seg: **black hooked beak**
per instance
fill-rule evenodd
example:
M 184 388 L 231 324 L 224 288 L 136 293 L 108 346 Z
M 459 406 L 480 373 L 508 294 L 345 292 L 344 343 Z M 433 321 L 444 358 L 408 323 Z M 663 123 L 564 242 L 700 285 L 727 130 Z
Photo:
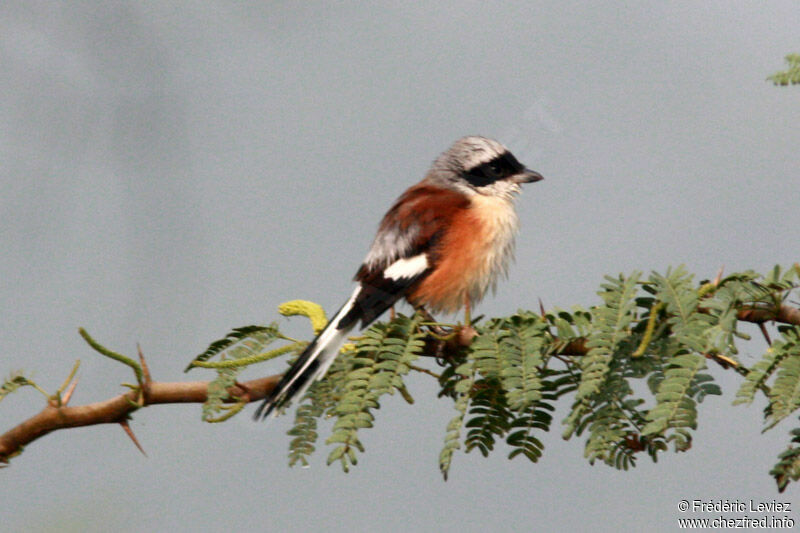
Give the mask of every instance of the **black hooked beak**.
M 540 181 L 544 179 L 542 175 L 535 171 L 525 168 L 524 170 L 518 173 L 513 176 L 513 180 L 517 183 L 532 183 Z

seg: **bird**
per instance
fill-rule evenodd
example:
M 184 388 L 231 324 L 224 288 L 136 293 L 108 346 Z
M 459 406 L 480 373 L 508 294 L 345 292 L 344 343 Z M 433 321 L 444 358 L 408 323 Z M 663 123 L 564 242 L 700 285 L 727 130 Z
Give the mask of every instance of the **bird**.
M 403 297 L 416 309 L 429 313 L 453 313 L 463 306 L 478 303 L 489 289 L 494 290 L 498 277 L 505 276 L 513 254 L 518 222 L 514 201 L 523 184 L 543 180 L 542 174 L 524 167 L 502 143 L 483 136 L 467 136 L 457 140 L 435 159 L 425 177 L 402 194 L 383 217 L 369 251 L 354 278 L 356 286 L 349 298 L 312 342 L 308 345 L 256 411 L 255 419 L 264 418 L 282 411 L 296 398 L 300 398 L 313 382 L 323 377 L 338 354 L 349 333 L 358 326 L 365 328 Z

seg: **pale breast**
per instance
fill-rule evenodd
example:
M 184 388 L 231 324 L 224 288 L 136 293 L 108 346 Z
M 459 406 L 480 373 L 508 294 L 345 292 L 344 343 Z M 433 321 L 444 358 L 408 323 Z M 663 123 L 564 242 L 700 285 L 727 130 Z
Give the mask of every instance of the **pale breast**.
M 423 279 L 407 296 L 411 304 L 424 306 L 431 311 L 453 312 L 463 306 L 467 297 L 473 303 L 480 301 L 488 289 L 493 287 L 499 275 L 505 273 L 513 253 L 514 237 L 517 226 L 517 218 L 511 198 L 493 197 L 476 194 L 470 197 L 470 204 L 453 217 L 434 254 L 437 262 L 433 272 Z
M 514 252 L 514 240 L 518 225 L 518 219 L 512 199 L 508 197 L 485 196 L 478 194 L 472 197 L 471 213 L 477 220 L 476 226 L 482 228 L 481 249 L 480 253 L 476 254 L 477 261 L 469 290 L 470 298 L 476 301 L 480 299 L 489 288 L 494 288 L 499 275 L 505 276 Z

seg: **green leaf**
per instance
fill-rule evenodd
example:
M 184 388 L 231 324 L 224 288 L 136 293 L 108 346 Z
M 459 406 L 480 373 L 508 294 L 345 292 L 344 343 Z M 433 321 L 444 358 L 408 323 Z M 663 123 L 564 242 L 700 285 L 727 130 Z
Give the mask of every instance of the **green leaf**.
M 34 386 L 34 383 L 20 373 L 14 373 L 7 377 L 0 386 L 0 401 L 10 394 L 25 386 Z
M 419 328 L 420 317 L 409 318 L 401 315 L 390 324 L 376 324 L 367 330 L 351 355 L 346 358 L 345 370 L 330 373 L 326 380 L 332 381 L 334 389 L 340 396 L 329 411 L 337 418 L 331 435 L 325 442 L 329 444 L 341 443 L 342 452 L 336 456 L 345 471 L 356 464 L 356 450 L 364 451 L 358 436 L 360 430 L 373 427 L 374 421 L 373 410 L 378 409 L 380 396 L 393 393 L 404 386 L 402 376 L 408 373 L 411 363 L 416 360 L 424 347 L 423 334 Z
M 781 327 L 782 338 L 775 341 L 771 348 L 775 353 L 777 376 L 769 394 L 769 404 L 766 410 L 767 415 L 765 431 L 771 428 L 796 410 L 800 405 L 800 326 Z
M 612 359 L 617 355 L 622 341 L 630 335 L 630 327 L 634 318 L 637 283 L 642 274 L 635 272 L 627 278 L 621 275 L 617 278 L 605 277 L 607 283 L 602 285 L 603 290 L 599 293 L 604 303 L 594 308 L 592 314 L 594 328 L 589 335 L 586 345 L 590 350 L 581 360 L 581 377 L 572 411 L 564 422 L 566 427 L 563 433 L 564 438 L 569 438 L 575 431 L 583 417 L 597 400 L 596 396 L 606 380 Z
M 790 481 L 797 481 L 800 477 L 800 446 L 794 446 L 790 445 L 787 449 L 779 455 L 779 462 L 770 470 L 770 475 L 774 476 L 778 486 L 779 492 L 783 492 Z M 800 444 L 800 429 L 794 429 L 789 433 L 793 436 L 791 443 L 796 444 Z
M 217 371 L 217 377 L 209 383 L 207 390 L 207 398 L 202 407 L 202 420 L 209 423 L 225 421 L 228 417 L 219 417 L 227 413 L 229 407 L 225 405 L 231 398 L 228 389 L 235 385 L 237 377 L 242 369 L 221 369 Z
M 196 356 L 183 372 L 186 372 L 195 367 L 197 362 L 204 362 L 215 356 L 237 359 L 249 356 L 260 351 L 276 339 L 282 337 L 275 323 L 267 326 L 253 325 L 235 328 L 222 339 L 212 342 L 204 352 Z
M 454 451 L 460 448 L 461 429 L 470 401 L 470 394 L 473 387 L 476 373 L 474 360 L 470 359 L 456 368 L 457 383 L 453 388 L 457 394 L 454 406 L 457 414 L 450 420 L 446 428 L 445 443 L 439 455 L 439 467 L 445 481 L 447 481 Z
M 783 86 L 800 84 L 800 54 L 789 54 L 784 58 L 788 66 L 788 69 L 784 71 L 779 71 L 767 77 L 767 81 L 772 81 L 774 85 Z
M 542 395 L 541 391 L 542 385 L 539 376 L 539 368 L 544 362 L 544 349 L 546 325 L 538 316 L 531 313 L 514 315 L 505 324 L 506 328 L 503 335 L 499 339 L 498 360 L 500 364 L 500 376 L 510 410 L 520 412 L 541 399 Z

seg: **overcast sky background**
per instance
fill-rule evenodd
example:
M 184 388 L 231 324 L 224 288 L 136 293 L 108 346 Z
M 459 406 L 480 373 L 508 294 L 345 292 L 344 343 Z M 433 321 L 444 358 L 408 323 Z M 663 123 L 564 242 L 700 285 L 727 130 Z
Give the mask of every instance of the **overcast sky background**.
M 81 325 L 107 346 L 131 355 L 140 341 L 156 380 L 201 379 L 212 374 L 181 374 L 188 360 L 233 327 L 278 320 L 277 304 L 295 298 L 312 299 L 333 312 L 351 292 L 350 282 L 386 209 L 458 136 L 479 134 L 498 138 L 547 180 L 527 188 L 518 203 L 522 229 L 510 278 L 477 311 L 492 316 L 529 308 L 593 304 L 603 275 L 684 264 L 702 278 L 746 268 L 761 270 L 798 261 L 800 88 L 774 88 L 764 77 L 784 67 L 783 56 L 800 48 L 800 5 L 787 1 L 761 2 L 438 2 L 433 6 L 392 3 L 266 2 L 3 2 L 0 18 L 0 375 L 22 369 L 50 391 L 57 389 L 76 359 L 82 359 L 75 405 L 109 398 L 133 379 L 128 370 L 91 352 L 76 333 Z M 799 501 L 795 484 L 779 497 L 769 473 L 797 417 L 761 436 L 762 404 L 731 407 L 739 377 L 712 367 L 726 395 L 705 400 L 693 449 L 623 473 L 584 461 L 582 440 L 561 441 L 560 412 L 539 464 L 507 459 L 503 445 L 489 458 L 457 452 L 446 484 L 436 466 L 453 403 L 435 398 L 436 386 L 423 376 L 410 379 L 413 407 L 394 397 L 383 403 L 375 428 L 362 434 L 367 450 L 350 474 L 324 464 L 329 448 L 321 445 L 309 469 L 287 468 L 289 416 L 267 425 L 253 423 L 248 412 L 226 425 L 203 424 L 199 406 L 156 406 L 135 414 L 132 426 L 149 456 L 144 459 L 118 427 L 104 426 L 58 432 L 33 443 L 0 474 L 0 522 L 4 531 L 212 531 L 216 530 L 441 531 L 527 530 L 673 531 L 682 515 L 677 508 L 681 498 Z M 0 402 L 0 432 L 41 409 L 44 399 L 27 389 Z M 288 333 L 308 337 L 307 323 L 280 318 Z M 757 361 L 764 344 L 755 342 L 741 357 L 748 366 Z M 246 379 L 283 370 L 283 361 L 247 372 Z

